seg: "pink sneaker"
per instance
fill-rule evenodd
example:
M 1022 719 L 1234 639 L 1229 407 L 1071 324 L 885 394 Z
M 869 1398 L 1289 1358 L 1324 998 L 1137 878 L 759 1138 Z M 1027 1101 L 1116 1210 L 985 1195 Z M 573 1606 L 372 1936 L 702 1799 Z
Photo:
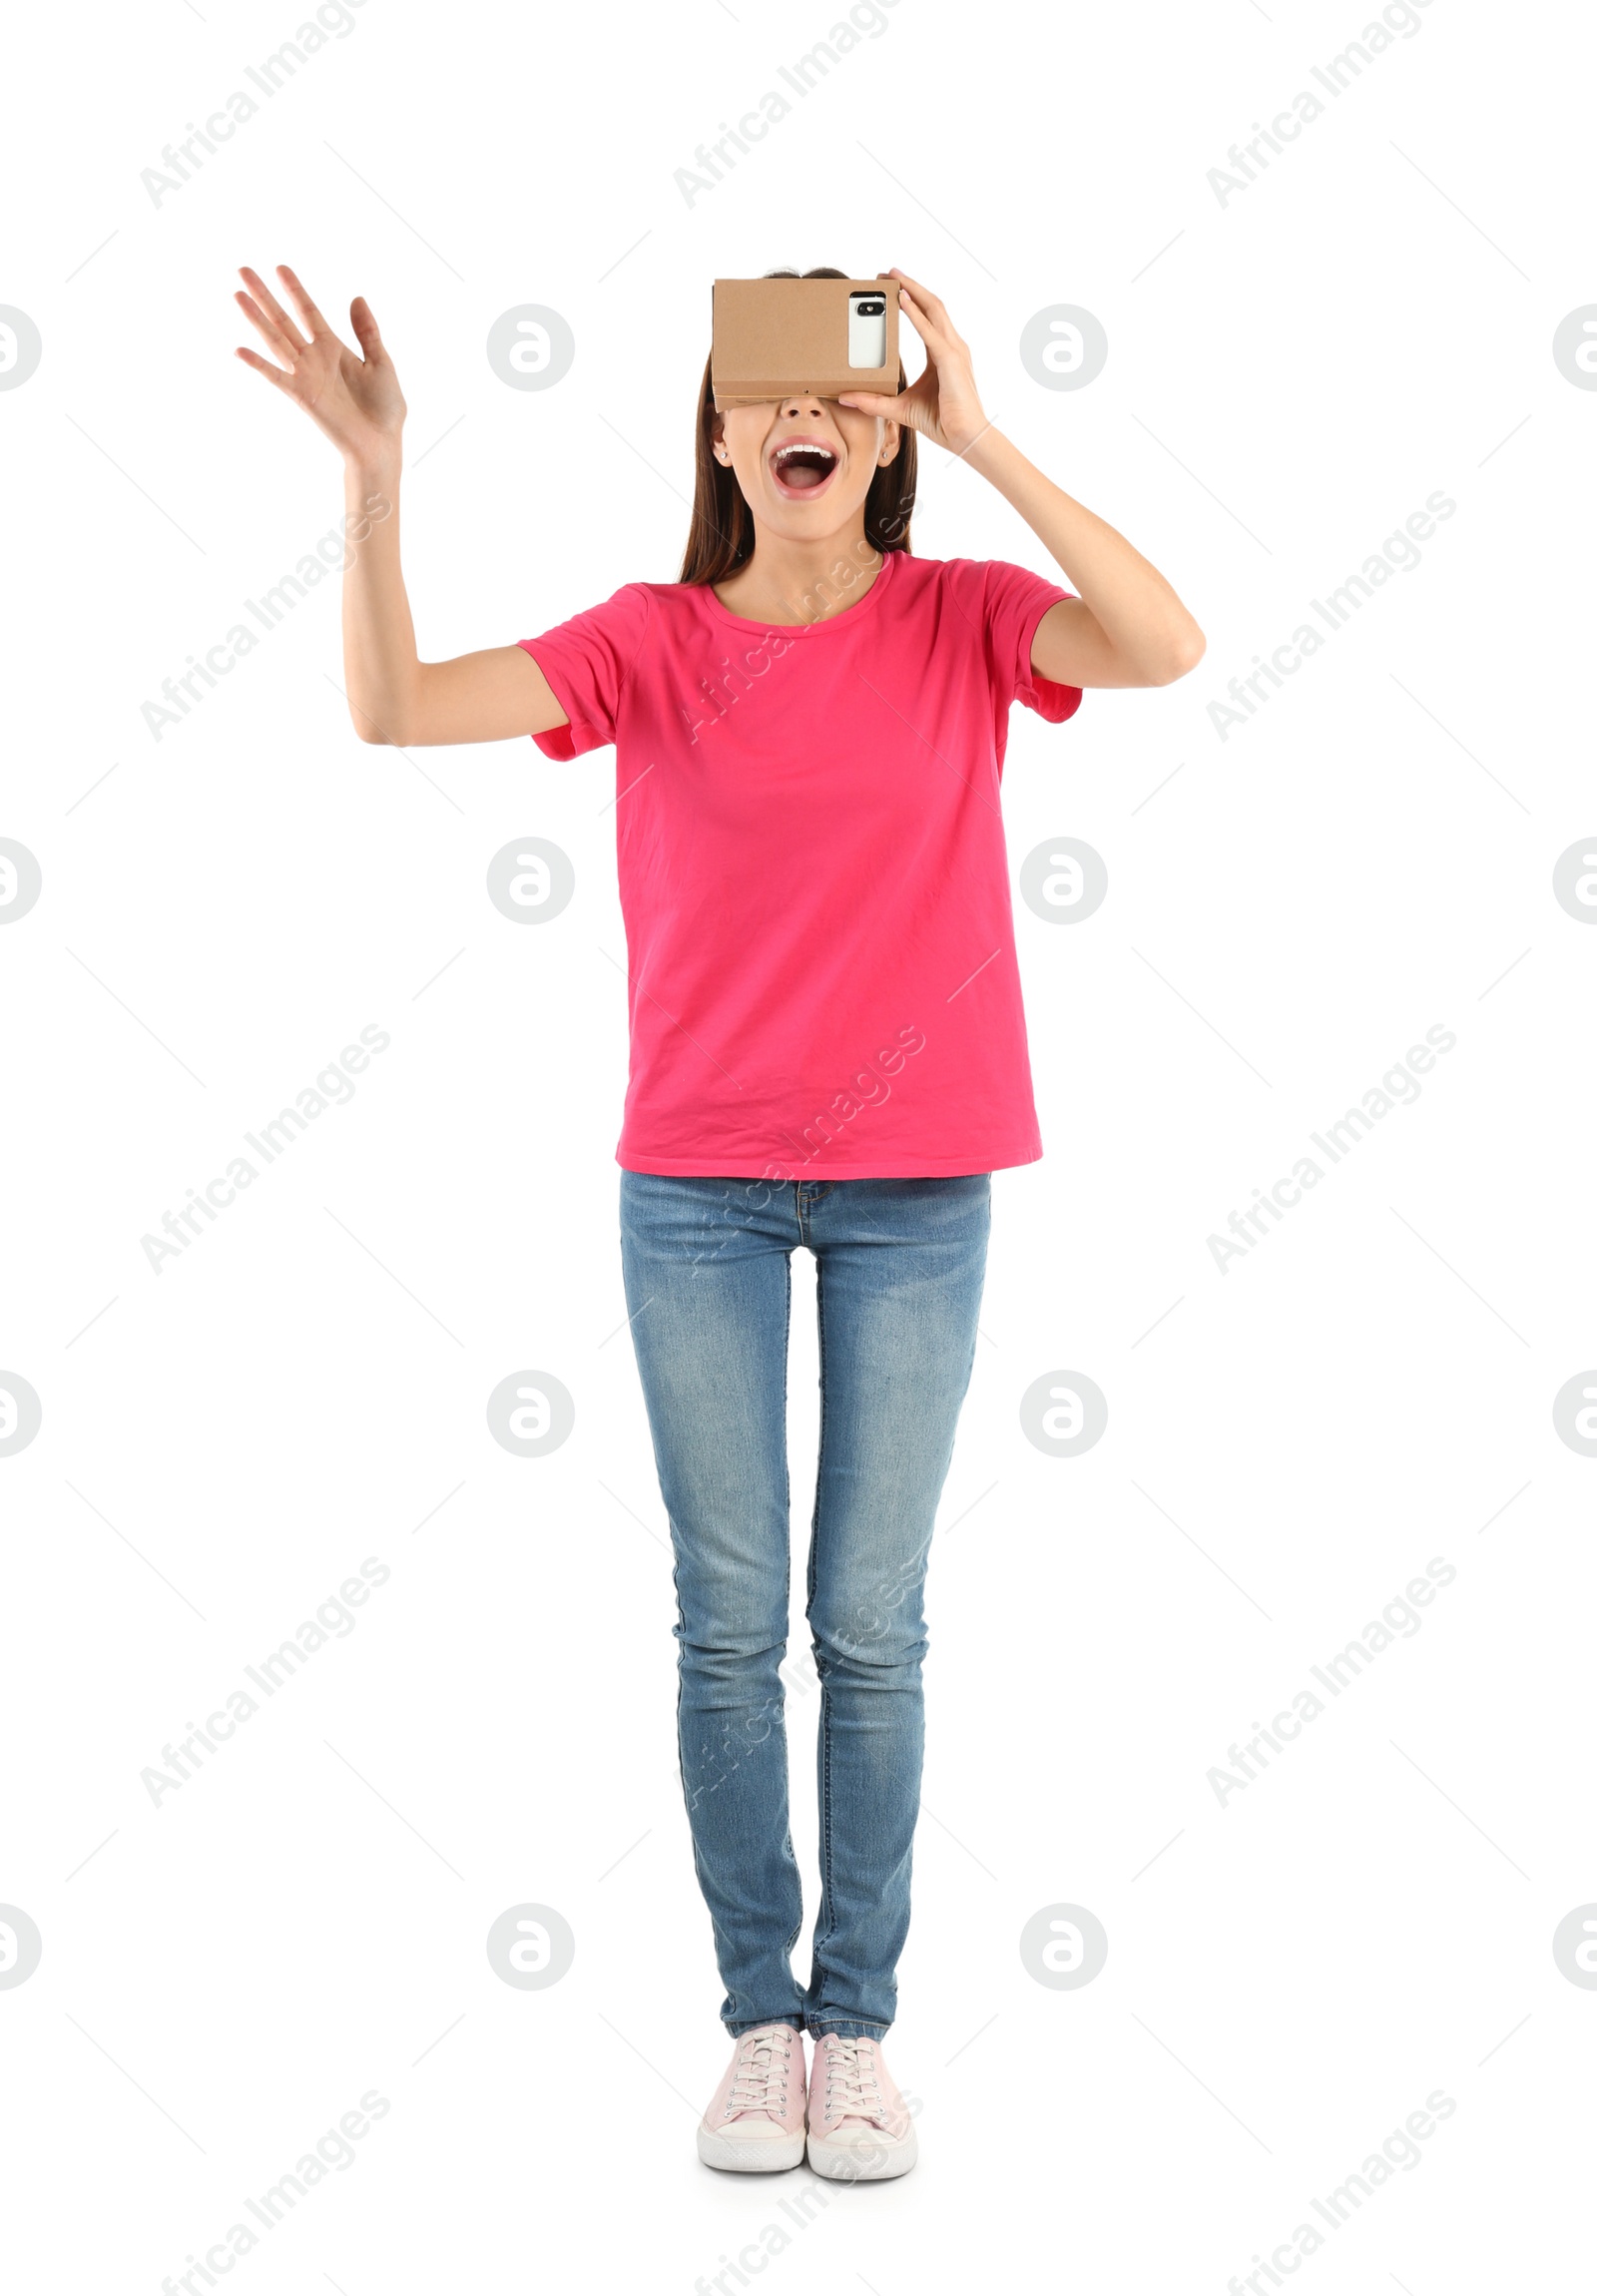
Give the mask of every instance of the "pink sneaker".
M 914 2167 L 918 2143 L 909 2113 L 884 2064 L 880 2044 L 874 2038 L 826 2032 L 816 2042 L 808 2097 L 807 2152 L 809 2165 L 820 2175 L 853 2181 L 896 2177 Z
M 778 2023 L 753 2029 L 738 2038 L 732 2061 L 699 2127 L 696 2141 L 701 2162 L 721 2170 L 763 2172 L 796 2167 L 804 2156 L 805 2083 L 802 2036 L 795 2026 Z

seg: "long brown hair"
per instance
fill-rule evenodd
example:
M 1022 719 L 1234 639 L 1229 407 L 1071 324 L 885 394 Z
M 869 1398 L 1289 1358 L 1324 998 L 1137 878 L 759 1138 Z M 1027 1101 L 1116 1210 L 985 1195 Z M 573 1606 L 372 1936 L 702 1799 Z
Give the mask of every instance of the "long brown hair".
M 685 584 L 711 584 L 726 578 L 748 561 L 755 547 L 755 523 L 734 471 L 717 460 L 713 451 L 715 412 L 710 359 L 706 361 L 697 420 L 695 492 L 690 529 L 679 580 Z M 916 441 L 914 431 L 902 424 L 898 452 L 892 461 L 875 469 L 864 507 L 864 536 L 877 552 L 910 551 L 910 522 L 916 494 Z M 845 279 L 854 276 L 826 267 L 799 274 L 787 268 L 763 275 L 771 278 Z M 896 387 L 900 393 L 908 386 L 901 360 Z

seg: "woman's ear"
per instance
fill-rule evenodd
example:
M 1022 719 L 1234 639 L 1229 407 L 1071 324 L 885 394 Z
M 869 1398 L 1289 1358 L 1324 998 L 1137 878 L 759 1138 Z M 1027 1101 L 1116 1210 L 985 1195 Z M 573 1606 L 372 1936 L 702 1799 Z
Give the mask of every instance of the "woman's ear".
M 883 418 L 881 439 L 876 460 L 879 466 L 884 467 L 896 459 L 901 444 L 901 431 L 899 423 L 895 419 Z
M 730 453 L 725 443 L 723 418 L 718 412 L 713 418 L 711 437 L 712 449 L 715 459 L 725 466 L 730 466 Z

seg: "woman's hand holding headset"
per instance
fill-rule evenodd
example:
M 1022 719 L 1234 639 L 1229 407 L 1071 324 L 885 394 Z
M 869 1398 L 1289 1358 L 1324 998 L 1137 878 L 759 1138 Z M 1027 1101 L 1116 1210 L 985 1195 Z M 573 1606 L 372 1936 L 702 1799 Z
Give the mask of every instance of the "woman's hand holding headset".
M 1053 682 L 1073 686 L 1130 687 L 1166 684 L 1186 674 L 1204 654 L 1203 633 L 1166 580 L 1122 535 L 1048 479 L 987 419 L 978 396 L 968 347 L 955 331 L 944 304 L 924 287 L 895 268 L 884 276 L 899 284 L 900 305 L 923 342 L 927 365 L 911 387 L 896 396 L 860 392 L 840 394 L 838 403 L 906 425 L 946 448 L 990 481 L 1035 532 L 1075 592 L 1048 608 L 1032 639 L 1031 668 Z
M 864 413 L 900 422 L 957 455 L 964 455 L 990 426 L 976 388 L 969 348 L 956 332 L 941 300 L 901 271 L 893 268 L 886 276 L 899 284 L 899 303 L 922 342 L 927 356 L 924 371 L 906 391 L 895 396 L 863 392 L 840 393 L 838 402 Z

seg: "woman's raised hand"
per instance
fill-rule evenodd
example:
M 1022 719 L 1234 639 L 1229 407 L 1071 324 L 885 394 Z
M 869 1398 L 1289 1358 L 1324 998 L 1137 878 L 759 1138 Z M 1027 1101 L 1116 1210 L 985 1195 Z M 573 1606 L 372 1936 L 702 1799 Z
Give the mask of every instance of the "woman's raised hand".
M 921 338 L 927 356 L 923 372 L 906 391 L 896 396 L 853 391 L 840 394 L 840 403 L 901 423 L 957 454 L 965 454 L 989 426 L 977 392 L 969 348 L 955 332 L 943 302 L 921 285 L 895 268 L 886 275 L 898 284 L 900 306 Z
M 242 346 L 235 353 L 304 410 L 351 464 L 368 465 L 397 452 L 406 408 L 395 371 L 366 300 L 356 296 L 350 307 L 350 321 L 363 356 L 358 356 L 338 339 L 289 267 L 275 268 L 300 319 L 297 328 L 257 272 L 245 266 L 240 274 L 250 291 L 236 291 L 235 298 L 277 363 Z

